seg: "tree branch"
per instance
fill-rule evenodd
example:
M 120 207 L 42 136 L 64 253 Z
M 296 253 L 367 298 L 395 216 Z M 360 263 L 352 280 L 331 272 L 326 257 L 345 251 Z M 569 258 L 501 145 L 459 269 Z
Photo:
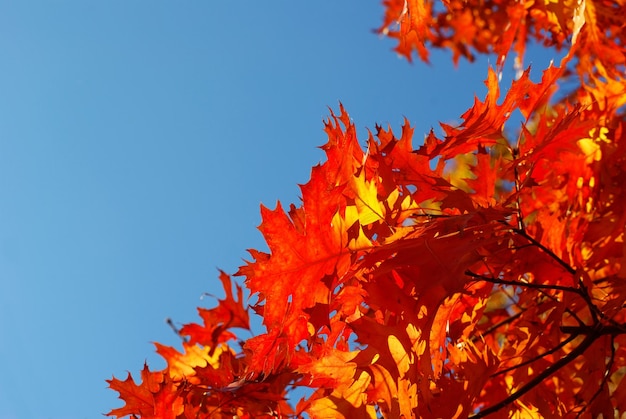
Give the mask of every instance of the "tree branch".
M 587 335 L 578 347 L 577 347 L 568 354 L 548 367 L 518 390 L 500 402 L 485 409 L 470 417 L 470 419 L 479 419 L 496 412 L 517 400 L 540 383 L 545 380 L 586 351 L 598 337 L 595 335 Z
M 491 375 L 491 377 L 495 377 L 499 375 L 504 374 L 515 369 L 528 365 L 540 359 L 557 351 L 562 348 L 568 343 L 575 339 L 578 336 L 572 335 L 566 339 L 560 342 L 560 343 L 549 350 L 534 357 L 517 365 L 513 366 L 497 372 Z
M 575 336 L 590 335 L 600 336 L 609 335 L 613 336 L 622 334 L 626 334 L 626 327 L 622 325 L 607 325 L 599 324 L 595 326 L 588 326 L 584 325 L 578 326 L 561 326 L 560 329 L 562 333 L 570 334 Z
M 593 402 L 601 393 L 604 387 L 607 383 L 611 375 L 611 370 L 613 366 L 615 355 L 614 337 L 612 334 L 610 343 L 611 349 L 611 355 L 605 367 L 605 372 L 602 380 L 600 385 L 598 389 L 587 403 L 581 410 L 577 415 L 576 418 L 579 418 Z
M 480 336 L 486 335 L 503 326 L 512 322 L 518 318 L 528 309 L 522 307 L 522 310 L 491 326 L 487 328 L 484 332 L 480 333 Z M 480 338 L 478 335 L 473 335 L 471 339 L 472 342 Z
M 496 284 L 510 285 L 524 287 L 532 289 L 536 289 L 540 293 L 546 297 L 561 303 L 556 297 L 545 292 L 546 289 L 565 291 L 571 292 L 577 294 L 584 300 L 588 306 L 590 303 L 585 292 L 579 289 L 571 287 L 566 287 L 558 285 L 552 285 L 536 284 L 525 282 L 502 280 L 477 274 L 467 270 L 465 274 L 476 279 L 482 280 Z M 578 315 L 567 307 L 565 307 L 564 311 L 571 315 L 580 325 L 586 325 L 578 316 Z M 597 318 L 593 315 L 594 324 L 597 323 Z M 590 306 L 588 310 L 592 311 L 596 308 Z
M 550 285 L 516 281 L 493 278 L 471 272 L 468 270 L 464 272 L 468 276 L 488 282 L 498 284 L 516 286 L 542 290 L 557 290 L 569 292 L 572 292 L 582 297 L 580 289 L 575 288 L 566 286 L 558 285 Z
M 574 277 L 577 271 L 564 261 L 551 250 L 542 244 L 534 238 L 528 234 L 525 230 L 519 229 L 515 229 L 514 231 L 529 241 L 536 246 L 553 259 L 558 263 L 569 273 Z

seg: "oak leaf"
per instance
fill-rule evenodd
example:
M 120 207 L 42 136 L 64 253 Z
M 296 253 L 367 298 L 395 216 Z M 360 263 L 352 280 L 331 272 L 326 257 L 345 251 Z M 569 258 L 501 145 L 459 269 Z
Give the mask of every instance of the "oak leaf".
M 169 379 L 168 375 L 163 372 L 150 372 L 146 363 L 141 373 L 142 383 L 137 385 L 129 372 L 127 379 L 123 381 L 114 378 L 107 381 L 111 389 L 118 392 L 121 399 L 125 401 L 125 406 L 123 407 L 111 410 L 107 415 L 120 417 L 132 414 L 137 414 L 146 419 L 176 419 L 184 410 L 183 400 L 180 395 L 183 389 L 179 384 Z

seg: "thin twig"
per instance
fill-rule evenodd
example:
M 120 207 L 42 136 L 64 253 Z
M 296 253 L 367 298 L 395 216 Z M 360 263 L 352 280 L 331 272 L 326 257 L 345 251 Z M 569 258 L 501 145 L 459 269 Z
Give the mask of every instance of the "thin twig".
M 523 221 L 523 214 L 521 209 L 520 196 L 520 181 L 518 169 L 518 165 L 515 160 L 519 157 L 519 145 L 521 138 L 521 129 L 519 134 L 516 147 L 511 149 L 512 156 L 513 160 L 513 165 L 515 184 L 516 197 L 515 198 L 516 202 L 516 206 L 517 218 L 518 229 L 525 232 L 525 227 Z
M 566 290 L 577 294 L 586 301 L 581 291 L 571 287 L 565 287 L 557 285 L 552 285 L 534 284 L 525 282 L 501 280 L 492 277 L 476 274 L 468 270 L 464 273 L 473 278 L 497 284 L 501 284 L 512 285 L 536 289 L 542 295 L 560 304 L 563 304 L 558 298 L 545 292 L 542 288 L 546 288 L 564 291 Z M 564 311 L 574 318 L 580 325 L 585 325 L 585 324 L 580 317 L 568 307 L 564 307 Z
M 516 229 L 515 232 L 519 234 L 526 239 L 536 246 L 553 259 L 558 263 L 569 273 L 574 277 L 577 271 L 564 261 L 558 256 L 550 249 L 548 248 L 531 236 L 524 230 Z
M 468 276 L 488 282 L 496 284 L 508 285 L 528 288 L 542 290 L 558 290 L 562 291 L 571 292 L 581 296 L 581 292 L 579 289 L 566 286 L 558 285 L 550 285 L 516 281 L 493 278 L 474 273 L 468 270 L 464 273 Z
M 522 308 L 522 310 L 507 318 L 487 328 L 484 332 L 480 333 L 480 336 L 474 334 L 471 338 L 471 341 L 474 342 L 483 336 L 487 335 L 501 327 L 508 324 L 512 322 L 522 315 L 528 308 Z
M 615 354 L 614 337 L 615 336 L 611 335 L 611 340 L 610 344 L 611 348 L 611 355 L 605 367 L 605 372 L 601 383 L 598 389 L 577 415 L 576 418 L 579 418 L 582 414 L 593 402 L 600 394 L 607 383 L 609 378 L 611 374 L 610 372 L 612 368 L 614 362 Z
M 587 335 L 584 339 L 579 346 L 578 346 L 568 354 L 548 367 L 524 385 L 518 390 L 498 403 L 487 408 L 470 417 L 470 419 L 479 419 L 496 412 L 517 400 L 540 383 L 545 380 L 579 356 L 583 354 L 595 341 L 597 337 L 594 335 Z
M 559 344 L 543 353 L 536 356 L 530 359 L 519 364 L 505 369 L 497 372 L 491 375 L 492 378 L 497 376 L 530 364 L 540 359 L 557 351 L 573 340 L 578 336 L 572 335 L 566 339 L 560 342 Z
M 585 325 L 577 326 L 561 326 L 560 328 L 561 332 L 578 336 L 587 335 L 592 335 L 601 336 L 608 335 L 615 336 L 617 335 L 626 334 L 625 326 L 619 325 L 616 326 L 612 325 L 606 325 L 598 322 L 595 326 L 589 326 Z
M 181 332 L 179 328 L 177 328 L 171 319 L 172 318 L 166 318 L 166 322 L 174 332 L 177 335 L 181 338 L 183 342 L 187 343 L 189 341 L 187 336 L 184 336 Z

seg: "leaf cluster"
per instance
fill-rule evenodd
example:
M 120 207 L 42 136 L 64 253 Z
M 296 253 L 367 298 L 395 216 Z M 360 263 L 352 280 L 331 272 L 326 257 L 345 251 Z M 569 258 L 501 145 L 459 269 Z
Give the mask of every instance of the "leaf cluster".
M 429 47 L 451 48 L 454 60 L 492 51 L 502 58 L 486 79 L 488 94 L 463 114 L 459 126 L 441 125 L 443 136 L 430 132 L 419 147 L 413 144 L 413 129 L 406 120 L 399 135 L 378 125 L 361 148 L 352 122 L 342 106 L 325 121 L 326 161 L 312 169 L 310 181 L 301 187 L 301 204 L 262 210 L 261 230 L 270 252 L 250 251 L 251 259 L 237 271 L 256 300 L 248 308 L 241 288 L 225 273 L 219 274 L 227 295 L 214 309 L 199 308 L 202 324 L 188 324 L 178 331 L 184 340 L 183 351 L 157 344 L 157 351 L 168 363 L 163 371 L 142 370 L 140 385 L 133 378 L 108 380 L 126 404 L 108 415 L 153 418 L 287 417 L 344 418 L 619 417 L 626 412 L 626 269 L 624 230 L 626 226 L 626 126 L 624 116 L 626 85 L 624 79 L 626 10 L 623 1 L 459 1 L 387 0 L 382 32 L 398 40 L 397 51 L 410 60 L 413 53 L 427 61 Z M 530 38 L 568 51 L 561 63 L 544 69 L 540 82 L 532 82 L 529 69 L 521 71 L 503 95 L 499 79 L 504 60 L 512 53 L 520 63 Z M 234 329 L 249 329 L 252 311 L 262 317 L 264 332 L 240 342 Z M 506 134 L 511 113 L 519 111 L 524 119 L 513 137 Z M 308 388 L 310 393 L 295 404 L 287 401 L 293 388 Z M 571 79 L 577 80 L 567 96 L 555 98 L 556 88 Z

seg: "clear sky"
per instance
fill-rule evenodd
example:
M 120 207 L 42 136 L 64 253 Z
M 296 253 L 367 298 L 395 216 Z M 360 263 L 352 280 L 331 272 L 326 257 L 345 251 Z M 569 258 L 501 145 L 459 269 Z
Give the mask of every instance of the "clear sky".
M 258 1 L 164 0 L 0 0 L 0 369 L 0 419 L 95 418 L 122 404 L 104 382 L 113 375 L 125 379 L 128 370 L 136 375 L 145 361 L 157 369 L 164 366 L 150 342 L 179 346 L 179 340 L 163 320 L 169 316 L 178 324 L 196 321 L 196 306 L 213 304 L 201 295 L 206 292 L 220 296 L 217 268 L 234 274 L 249 248 L 265 249 L 258 230 L 260 202 L 273 208 L 279 199 L 286 205 L 299 200 L 298 186 L 308 180 L 310 168 L 324 158 L 318 146 L 324 144 L 323 119 L 342 102 L 355 122 L 363 143 L 368 128 L 390 124 L 398 133 L 405 115 L 416 128 L 417 141 L 439 121 L 453 123 L 472 103 L 474 94 L 484 97 L 488 58 L 453 68 L 449 53 L 435 53 L 432 65 L 409 64 L 392 53 L 393 42 L 371 32 L 382 20 L 382 7 L 377 0 Z M 548 56 L 537 67 L 547 66 Z

